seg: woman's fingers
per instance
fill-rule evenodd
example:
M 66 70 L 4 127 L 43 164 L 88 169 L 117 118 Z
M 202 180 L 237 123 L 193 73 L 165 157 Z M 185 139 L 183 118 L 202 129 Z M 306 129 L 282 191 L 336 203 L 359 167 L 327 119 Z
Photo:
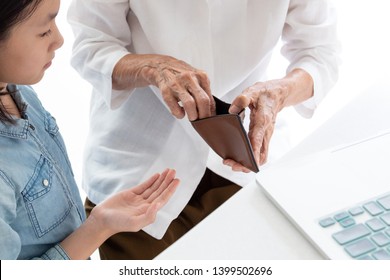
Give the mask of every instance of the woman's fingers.
M 154 174 L 148 179 L 144 182 L 136 186 L 131 189 L 135 194 L 140 195 L 142 194 L 153 186 L 155 183 L 161 176 L 160 174 Z
M 131 231 L 135 231 L 139 230 L 155 221 L 157 213 L 169 200 L 171 198 L 180 182 L 179 179 L 173 179 L 171 183 L 167 185 L 159 195 L 156 195 L 152 201 L 146 204 L 144 203 L 138 206 L 138 211 L 134 211 L 132 208 L 133 212 L 128 214 L 132 214 L 131 223 L 131 227 L 132 227 Z M 136 215 L 135 212 L 138 212 Z
M 175 178 L 176 173 L 175 170 L 170 170 L 165 178 L 165 179 L 161 184 L 156 191 L 155 191 L 149 196 L 147 200 L 151 202 L 157 201 L 166 203 L 173 194 L 177 187 L 180 181 L 179 179 Z

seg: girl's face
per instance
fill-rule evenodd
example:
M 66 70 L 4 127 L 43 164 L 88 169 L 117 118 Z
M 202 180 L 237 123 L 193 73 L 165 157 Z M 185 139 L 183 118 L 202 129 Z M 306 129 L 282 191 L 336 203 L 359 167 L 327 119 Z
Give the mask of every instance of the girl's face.
M 55 54 L 55 50 L 62 46 L 63 42 L 63 38 L 58 29 L 55 22 L 55 18 L 58 12 L 60 4 L 60 0 L 43 0 L 32 15 L 28 18 L 12 28 L 9 37 L 4 41 L 0 43 L 0 82 L 5 83 L 9 83 L 30 85 L 39 82 L 42 78 L 46 69 L 50 66 Z

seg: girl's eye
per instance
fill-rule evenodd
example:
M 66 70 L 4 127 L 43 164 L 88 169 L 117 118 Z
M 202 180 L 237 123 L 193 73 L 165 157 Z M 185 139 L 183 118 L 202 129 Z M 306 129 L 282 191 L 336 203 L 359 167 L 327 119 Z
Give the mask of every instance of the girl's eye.
M 49 30 L 45 32 L 40 35 L 41 37 L 45 37 L 50 35 L 52 31 L 51 30 L 50 28 Z

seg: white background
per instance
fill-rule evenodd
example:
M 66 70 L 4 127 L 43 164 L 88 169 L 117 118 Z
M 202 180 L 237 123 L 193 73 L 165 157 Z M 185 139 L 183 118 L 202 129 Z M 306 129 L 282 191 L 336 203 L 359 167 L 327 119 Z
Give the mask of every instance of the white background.
M 297 114 L 291 114 L 294 121 L 293 142 L 297 143 L 306 135 L 368 86 L 383 78 L 390 78 L 389 64 L 390 60 L 390 41 L 385 38 L 389 35 L 390 19 L 388 1 L 380 0 L 363 1 L 359 0 L 340 0 L 334 2 L 338 10 L 339 18 L 339 27 L 338 34 L 343 46 L 342 61 L 338 83 L 332 90 L 321 105 L 312 119 L 308 120 L 302 119 Z M 34 86 L 44 105 L 56 118 L 63 136 L 65 140 L 78 184 L 81 185 L 82 155 L 88 128 L 89 102 L 91 87 L 88 83 L 81 79 L 69 63 L 73 39 L 73 35 L 66 19 L 66 14 L 70 0 L 62 1 L 57 23 L 65 39 L 65 45 L 57 52 L 53 65 L 47 72 L 43 80 L 38 84 Z M 279 56 L 279 50 L 276 49 L 270 71 L 270 78 L 278 78 L 283 75 L 286 62 Z M 82 189 L 81 193 L 84 198 L 84 193 Z

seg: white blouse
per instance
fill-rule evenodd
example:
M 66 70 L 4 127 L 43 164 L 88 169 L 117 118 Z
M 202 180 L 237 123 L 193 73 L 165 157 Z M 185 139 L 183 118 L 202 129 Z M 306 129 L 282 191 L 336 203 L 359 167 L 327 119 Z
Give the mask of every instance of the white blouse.
M 69 8 L 68 18 L 75 35 L 72 64 L 81 75 L 93 85 L 90 113 L 90 131 L 85 151 L 83 186 L 91 202 L 98 203 L 114 192 L 137 185 L 153 174 L 168 167 L 175 168 L 181 183 L 170 202 L 159 212 L 156 221 L 144 229 L 148 234 L 161 239 L 171 221 L 176 218 L 189 200 L 204 173 L 206 166 L 233 181 L 243 185 L 253 178 L 253 174 L 246 175 L 230 171 L 195 132 L 187 118 L 180 120 L 174 118 L 165 105 L 157 88 L 153 87 L 138 88 L 130 91 L 112 91 L 111 77 L 114 66 L 127 53 L 147 54 L 151 53 L 169 55 L 184 61 L 199 69 L 206 71 L 210 78 L 212 93 L 229 103 L 246 88 L 258 81 L 264 81 L 266 71 L 273 50 L 280 38 L 283 42 L 282 53 L 290 62 L 287 72 L 295 68 L 302 68 L 310 74 L 314 81 L 314 97 L 295 107 L 304 117 L 310 117 L 316 107 L 337 79 L 339 45 L 336 34 L 336 13 L 327 0 L 223 0 L 74 0 Z

